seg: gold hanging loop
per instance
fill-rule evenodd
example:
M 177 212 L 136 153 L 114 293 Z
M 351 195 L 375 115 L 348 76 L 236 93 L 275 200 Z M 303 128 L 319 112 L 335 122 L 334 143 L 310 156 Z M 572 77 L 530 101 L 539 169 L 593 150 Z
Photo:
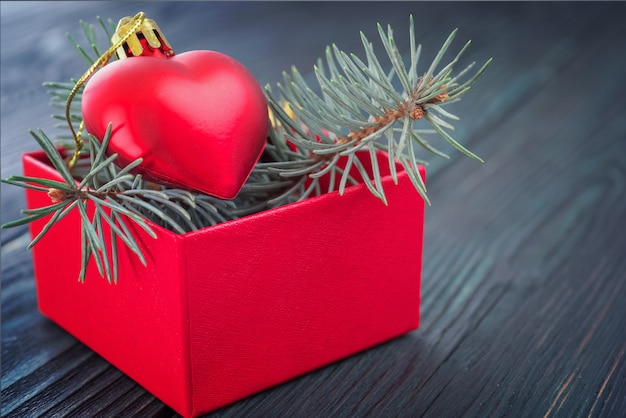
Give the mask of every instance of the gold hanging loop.
M 84 144 L 82 137 L 82 132 L 84 128 L 84 121 L 81 121 L 77 132 L 74 128 L 70 116 L 70 109 L 72 101 L 80 89 L 93 74 L 101 67 L 107 64 L 113 54 L 130 38 L 135 35 L 139 28 L 142 26 L 145 19 L 145 13 L 139 12 L 127 23 L 124 29 L 128 29 L 123 34 L 113 41 L 113 45 L 103 54 L 98 58 L 76 83 L 70 93 L 67 100 L 65 110 L 65 116 L 75 143 L 75 149 L 73 154 L 67 165 L 70 170 L 73 168 L 77 161 Z

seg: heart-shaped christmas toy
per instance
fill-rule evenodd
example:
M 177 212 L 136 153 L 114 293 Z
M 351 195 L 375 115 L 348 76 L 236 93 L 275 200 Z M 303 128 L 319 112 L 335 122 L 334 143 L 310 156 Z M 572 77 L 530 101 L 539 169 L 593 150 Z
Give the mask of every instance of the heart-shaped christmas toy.
M 173 56 L 139 56 L 119 60 L 107 65 L 93 75 L 85 87 L 82 98 L 82 111 L 86 130 L 98 138 L 104 137 L 108 124 L 112 123 L 112 134 L 108 152 L 118 154 L 117 163 L 123 166 L 141 157 L 143 161 L 136 171 L 148 179 L 172 186 L 196 190 L 219 198 L 230 199 L 235 197 L 249 176 L 264 149 L 269 127 L 266 99 L 256 79 L 244 66 L 229 56 L 213 51 L 191 51 Z

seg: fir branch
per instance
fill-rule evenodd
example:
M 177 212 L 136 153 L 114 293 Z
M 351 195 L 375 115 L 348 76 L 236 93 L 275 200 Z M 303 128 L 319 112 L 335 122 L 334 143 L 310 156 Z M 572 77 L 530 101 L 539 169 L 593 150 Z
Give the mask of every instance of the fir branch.
M 138 160 L 121 169 L 114 165 L 117 155 L 106 156 L 106 152 L 111 136 L 111 126 L 101 142 L 89 135 L 90 163 L 86 174 L 78 178 L 68 170 L 64 163 L 62 154 L 43 132 L 31 132 L 51 163 L 65 181 L 60 181 L 24 176 L 11 176 L 2 182 L 48 194 L 52 204 L 41 208 L 23 211 L 24 218 L 4 224 L 3 228 L 14 227 L 49 217 L 39 234 L 29 244 L 30 249 L 57 223 L 74 210 L 80 215 L 82 234 L 82 255 L 79 279 L 84 280 L 89 259 L 93 259 L 100 274 L 110 282 L 117 282 L 118 260 L 116 238 L 120 239 L 139 259 L 145 265 L 145 259 L 135 238 L 128 228 L 126 221 L 130 220 L 152 237 L 156 235 L 147 220 L 160 219 L 164 225 L 182 234 L 199 228 L 191 219 L 200 220 L 209 226 L 232 218 L 223 209 L 232 209 L 232 204 L 223 204 L 219 200 L 207 196 L 200 198 L 188 191 L 173 189 L 151 190 L 140 177 L 128 173 L 142 161 Z M 108 248 L 105 239 L 105 225 L 110 230 L 111 244 Z M 91 217 L 87 205 L 92 205 L 95 210 Z
M 7 223 L 2 227 L 13 227 L 48 218 L 47 222 L 28 247 L 35 245 L 54 225 L 74 210 L 80 215 L 82 256 L 79 278 L 85 280 L 89 260 L 93 259 L 100 274 L 110 282 L 118 281 L 118 239 L 145 265 L 146 259 L 129 226 L 130 221 L 154 238 L 153 223 L 178 233 L 184 233 L 335 190 L 342 194 L 348 186 L 358 184 L 352 174 L 358 173 L 371 193 L 386 204 L 386 199 L 377 152 L 385 150 L 392 180 L 398 182 L 398 164 L 403 168 L 416 190 L 428 202 L 425 186 L 417 166 L 427 162 L 417 158 L 414 145 L 435 156 L 450 158 L 425 139 L 424 135 L 434 134 L 469 157 L 483 161 L 451 136 L 457 116 L 444 108 L 463 97 L 491 63 L 490 59 L 469 79 L 461 81 L 473 67 L 473 63 L 455 75 L 452 70 L 471 43 L 465 43 L 451 61 L 438 70 L 458 31 L 450 33 L 422 76 L 418 71 L 423 47 L 416 43 L 413 16 L 409 28 L 410 61 L 405 63 L 397 47 L 392 28 L 376 27 L 386 55 L 387 66 L 375 55 L 373 43 L 361 32 L 365 60 L 352 53 L 346 53 L 333 44 L 325 49 L 324 61 L 321 57 L 313 68 L 317 86 L 311 88 L 295 67 L 284 73 L 276 96 L 269 85 L 264 88 L 272 123 L 264 153 L 237 197 L 229 202 L 199 193 L 165 187 L 148 182 L 132 172 L 141 164 L 141 158 L 124 167 L 114 164 L 118 156 L 107 153 L 112 127 L 100 140 L 89 135 L 77 164 L 70 171 L 64 162 L 74 154 L 74 138 L 66 132 L 59 135 L 56 146 L 42 131 L 31 133 L 61 177 L 61 181 L 13 175 L 2 182 L 47 194 L 51 201 L 49 206 L 23 211 L 24 218 Z M 67 36 L 80 55 L 91 65 L 110 44 L 100 47 L 96 27 L 79 22 L 88 46 L 82 46 L 72 36 Z M 44 83 L 50 93 L 50 107 L 64 109 L 69 95 L 76 83 L 73 79 L 70 83 Z M 79 89 L 68 113 L 73 126 L 76 130 L 83 120 L 80 105 L 83 92 Z M 99 28 L 109 40 L 114 29 L 112 20 L 104 21 L 98 17 Z M 54 114 L 54 118 L 65 122 L 66 114 Z M 326 187 L 322 190 L 321 178 L 326 178 Z M 420 129 L 418 124 L 426 124 L 430 129 Z
M 429 124 L 434 132 L 454 147 L 469 157 L 482 161 L 478 156 L 467 149 L 448 133 L 454 126 L 436 114 L 453 121 L 458 120 L 457 116 L 447 111 L 444 107 L 459 100 L 471 87 L 492 60 L 487 61 L 475 75 L 462 84 L 457 84 L 460 77 L 466 73 L 473 64 L 455 76 L 451 76 L 454 67 L 471 43 L 465 43 L 452 60 L 439 70 L 437 69 L 453 42 L 457 29 L 448 36 L 423 75 L 418 75 L 418 64 L 422 49 L 421 45 L 416 46 L 414 23 L 411 15 L 409 30 L 410 60 L 406 66 L 399 52 L 390 26 L 385 30 L 378 24 L 379 36 L 385 50 L 391 69 L 386 71 L 374 51 L 373 45 L 362 32 L 361 38 L 365 53 L 365 61 L 342 51 L 335 45 L 326 49 L 325 63 L 320 59 L 314 69 L 321 96 L 308 86 L 295 68 L 289 73 L 283 73 L 284 83 L 278 85 L 280 96 L 275 98 L 270 85 L 266 86 L 266 95 L 275 120 L 274 128 L 278 131 L 269 139 L 285 138 L 299 148 L 302 154 L 312 156 L 294 167 L 266 164 L 265 168 L 285 178 L 297 178 L 305 174 L 314 180 L 322 173 L 334 176 L 340 174 L 339 191 L 343 194 L 350 169 L 345 169 L 338 173 L 339 156 L 348 157 L 347 167 L 355 167 L 363 178 L 365 184 L 374 195 L 385 201 L 377 159 L 373 157 L 377 149 L 389 153 L 388 165 L 393 179 L 397 183 L 396 163 L 400 162 L 408 173 L 418 192 L 428 201 L 424 184 L 414 166 L 422 162 L 415 158 L 412 142 L 416 142 L 425 150 L 437 156 L 449 157 L 428 143 L 414 126 L 421 120 Z M 368 170 L 361 161 L 358 151 L 364 151 L 370 156 L 371 164 Z M 286 102 L 293 111 L 289 113 L 281 108 Z M 292 188 L 292 193 L 300 193 L 299 188 Z M 393 87 L 396 79 L 401 88 Z M 398 140 L 392 133 L 400 133 Z

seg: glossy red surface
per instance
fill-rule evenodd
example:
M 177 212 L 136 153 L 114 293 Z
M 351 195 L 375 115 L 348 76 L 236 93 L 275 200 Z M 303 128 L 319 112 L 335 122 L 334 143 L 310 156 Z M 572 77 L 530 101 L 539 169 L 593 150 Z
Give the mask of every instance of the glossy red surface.
M 142 56 L 123 59 L 107 65 L 96 73 L 87 83 L 82 98 L 82 110 L 87 131 L 102 139 L 110 122 L 114 130 L 108 150 L 119 155 L 117 162 L 124 165 L 143 157 L 143 164 L 135 171 L 154 181 L 182 188 L 197 190 L 224 199 L 234 198 L 247 179 L 265 146 L 269 124 L 267 107 L 263 92 L 253 75 L 241 64 L 232 58 L 214 51 L 190 51 L 170 57 Z

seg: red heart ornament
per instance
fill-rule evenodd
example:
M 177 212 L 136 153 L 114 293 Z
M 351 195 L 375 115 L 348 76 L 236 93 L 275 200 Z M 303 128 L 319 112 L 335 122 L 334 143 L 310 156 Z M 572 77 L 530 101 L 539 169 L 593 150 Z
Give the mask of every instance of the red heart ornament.
M 108 152 L 118 154 L 117 163 L 123 166 L 141 157 L 143 161 L 136 171 L 148 179 L 176 187 L 196 190 L 223 199 L 234 198 L 248 178 L 265 147 L 269 125 L 267 106 L 264 95 L 257 81 L 247 69 L 233 58 L 214 51 L 190 51 L 168 58 L 162 57 L 140 56 L 115 61 L 94 74 L 85 87 L 82 98 L 82 110 L 86 130 L 98 138 L 104 137 L 108 124 L 112 123 L 112 134 Z

